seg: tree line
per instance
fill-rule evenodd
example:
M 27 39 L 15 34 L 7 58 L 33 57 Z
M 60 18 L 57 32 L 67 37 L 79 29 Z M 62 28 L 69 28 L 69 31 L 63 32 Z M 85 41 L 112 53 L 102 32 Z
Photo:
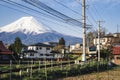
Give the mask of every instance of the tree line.
M 9 50 L 13 52 L 15 57 L 17 56 L 17 58 L 19 54 L 20 54 L 23 47 L 27 45 L 24 45 L 19 37 L 16 37 L 14 43 L 9 46 Z M 63 49 L 65 45 L 65 41 L 63 37 L 59 39 L 58 45 L 53 48 L 55 50 Z

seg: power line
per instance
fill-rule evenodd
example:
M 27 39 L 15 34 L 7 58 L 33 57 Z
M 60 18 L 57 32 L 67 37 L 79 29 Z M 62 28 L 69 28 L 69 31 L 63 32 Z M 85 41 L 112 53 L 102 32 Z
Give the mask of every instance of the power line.
M 95 27 L 91 21 L 87 16 L 86 19 L 89 23 L 90 21 L 90 23 L 93 27 L 94 30 L 96 30 Z M 97 24 L 97 23 L 94 17 L 92 15 L 89 17 L 91 17 L 96 24 Z M 77 1 L 78 2 L 79 1 L 80 4 L 80 0 Z M 82 3 L 81 4 L 82 6 Z M 82 15 L 81 14 L 81 16 L 82 16 Z
M 94 17 L 90 10 L 88 8 L 88 12 L 90 13 L 88 13 L 91 18 L 92 19 L 90 20 L 88 17 L 87 19 L 92 25 L 92 28 L 95 30 L 97 30 L 95 26 L 96 23 L 97 26 L 97 21 Z M 94 23 L 95 23 L 94 25 L 91 21 L 92 20 Z M 87 0 L 87 1 L 89 4 L 91 3 Z M 96 9 L 96 14 L 97 14 L 97 10 Z M 95 7 L 93 8 L 97 9 Z M 91 11 L 94 12 L 94 10 Z M 94 5 L 90 5 L 92 6 Z M 92 8 L 94 7 L 90 7 Z
M 79 3 L 82 7 L 82 5 L 81 1 L 83 0 L 76 0 L 78 4 Z
M 89 17 L 91 17 L 93 21 L 97 24 L 96 20 L 95 19 L 91 13 L 90 10 L 88 10 L 90 15 L 92 15 Z
M 59 4 L 68 9 L 77 14 L 82 16 L 80 13 L 68 7 L 60 2 L 56 0 L 54 0 L 55 2 Z
M 72 20 L 67 23 L 74 25 L 73 24 L 77 26 L 80 26 L 81 24 L 82 23 L 74 19 L 59 12 L 48 6 L 41 2 L 37 0 L 32 1 L 34 0 L 21 0 L 27 3 L 33 5 L 31 6 L 37 7 L 37 8 L 42 10 L 54 16 L 59 18 L 64 21 L 70 20 Z
M 56 0 L 53 0 L 56 2 L 66 8 L 79 15 L 81 16 L 83 15 L 78 12 L 74 10 L 73 10 L 60 2 Z M 92 18 L 96 23 L 97 25 L 97 23 L 92 15 L 91 16 Z M 92 22 L 87 18 L 86 18 L 92 25 L 93 26 Z M 80 0 L 79 0 L 79 4 L 80 2 Z M 78 1 L 77 0 L 77 2 L 78 2 Z M 82 6 L 82 3 L 81 4 Z
M 14 5 L 21 8 L 33 11 L 43 15 L 44 16 L 46 16 L 57 20 L 59 20 L 54 17 L 50 15 L 43 13 L 39 11 L 26 6 L 20 4 L 13 1 L 2 1 L 9 4 Z
M 13 8 L 9 6 L 9 7 L 2 4 L 0 4 L 0 5 L 14 10 L 17 11 L 30 15 L 34 16 L 38 18 L 40 18 L 45 21 L 49 23 L 53 23 L 57 25 L 62 26 L 66 28 L 68 26 L 63 25 L 59 23 L 57 23 L 53 21 L 46 19 L 42 18 L 38 16 L 33 15 L 25 11 L 20 11 L 22 10 L 15 9 L 15 7 Z M 71 29 L 72 31 L 77 32 L 79 32 L 74 28 L 76 30 Z M 71 28 L 70 26 L 69 29 Z M 57 22 L 58 22 L 58 21 L 57 20 Z
M 56 19 L 54 16 L 53 18 L 54 15 L 51 16 L 36 10 L 25 6 L 17 3 L 9 0 L 10 1 L 2 1 L 4 2 L 15 5 L 16 6 L 21 7 L 26 9 L 27 8 L 29 10 L 31 10 L 41 14 L 45 16 L 47 16 L 57 20 L 62 22 L 65 23 L 66 23 L 67 20 L 67 24 L 74 25 L 76 24 L 73 22 L 76 22 L 75 20 L 71 18 L 71 20 L 70 22 L 67 18 L 66 20 L 64 19 L 60 18 L 62 17 L 56 17 L 59 18 L 63 19 L 62 20 L 62 21 L 58 19 Z M 49 14 L 48 10 L 47 13 Z M 77 22 L 78 23 L 80 24 L 80 22 Z M 69 22 L 68 23 L 68 21 L 69 21 Z M 77 23 L 77 25 L 78 25 L 78 24 Z
M 95 5 L 93 4 L 91 5 L 92 13 L 93 11 L 96 15 L 97 16 L 98 16 L 102 19 L 101 13 L 100 15 Z M 87 0 L 89 4 L 91 3 L 89 2 L 91 1 Z

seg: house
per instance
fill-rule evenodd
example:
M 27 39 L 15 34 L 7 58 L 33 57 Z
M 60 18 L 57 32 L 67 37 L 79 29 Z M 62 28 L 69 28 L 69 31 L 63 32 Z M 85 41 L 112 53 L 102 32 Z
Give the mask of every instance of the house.
M 56 59 L 58 61 L 62 60 L 64 56 L 64 54 L 63 54 L 58 51 L 54 51 L 50 52 L 53 54 L 54 59 Z
M 44 44 L 50 45 L 54 47 L 58 45 L 60 43 L 56 42 L 44 42 Z
M 120 39 L 120 33 L 114 33 L 113 36 L 115 37 L 119 37 Z
M 120 36 L 119 38 L 118 34 L 115 34 L 106 36 L 100 38 L 100 49 L 104 49 L 109 48 L 107 47 L 114 45 L 112 44 L 116 44 L 120 42 Z M 98 38 L 93 40 L 94 45 L 97 45 L 97 50 L 98 48 L 98 42 L 99 42 Z
M 112 62 L 118 65 L 120 65 L 120 45 L 116 45 L 114 46 L 113 47 L 113 52 L 112 53 L 113 57 Z
M 32 59 L 37 57 L 38 55 L 37 56 L 37 51 L 31 50 L 24 50 L 26 51 L 22 51 L 22 55 L 20 56 L 21 60 L 23 58 Z
M 112 44 L 109 44 L 112 42 L 113 38 L 113 36 L 105 36 L 101 38 L 100 39 L 100 49 L 104 48 L 108 48 L 106 47 Z M 98 38 L 96 39 L 94 39 L 94 45 L 97 45 L 97 49 L 98 49 L 98 45 L 99 41 Z
M 52 46 L 50 45 L 45 44 L 41 43 L 35 43 L 37 44 L 33 44 L 28 46 L 26 51 L 22 51 L 22 55 L 20 55 L 24 57 L 22 58 L 26 58 L 37 59 L 52 59 L 53 58 L 53 54 L 51 53 L 52 49 Z
M 0 41 L 0 59 L 3 60 L 9 60 L 10 59 L 10 55 L 13 54 L 13 53 L 6 48 L 2 41 Z
M 49 60 L 50 59 L 54 59 L 59 60 L 63 58 L 64 56 L 65 55 L 56 51 L 54 51 L 52 50 L 53 46 L 54 45 L 50 45 L 43 43 L 38 43 L 34 44 L 27 46 L 27 51 L 26 48 L 22 50 L 22 53 L 20 57 L 26 59 L 43 59 L 41 60 L 45 59 Z

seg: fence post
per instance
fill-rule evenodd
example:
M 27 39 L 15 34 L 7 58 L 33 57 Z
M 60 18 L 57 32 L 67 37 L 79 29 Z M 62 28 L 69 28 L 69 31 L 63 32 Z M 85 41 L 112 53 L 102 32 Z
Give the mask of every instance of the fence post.
M 40 66 L 41 62 L 39 58 L 39 67 L 38 68 L 39 80 L 41 80 L 40 77 Z
M 20 78 L 20 80 L 23 80 L 21 78 L 22 72 L 21 68 L 19 72 Z
M 12 77 L 12 60 L 10 60 L 10 80 L 12 80 L 11 77 L 12 79 L 11 75 Z
M 20 80 L 21 80 L 22 71 L 21 67 L 22 68 L 20 65 L 21 61 L 20 63 L 20 59 L 19 61 L 20 71 L 19 72 Z
M 63 69 L 62 64 L 62 59 L 61 62 L 61 71 Z
M 70 62 L 70 58 L 69 60 L 69 69 L 70 71 L 71 67 L 70 64 L 71 66 Z
M 45 62 L 45 74 L 46 80 L 47 80 L 47 71 L 46 64 L 47 66 L 46 61 L 46 59 Z
M 51 72 L 53 67 L 52 59 L 51 60 Z
M 32 70 L 33 60 L 31 60 L 31 67 L 30 78 L 32 78 Z
M 30 63 L 29 59 L 27 62 L 28 62 L 28 66 L 27 71 L 28 75 L 27 75 L 29 78 L 29 80 L 30 80 L 30 67 L 29 69 Z
M 40 71 L 40 63 L 41 63 L 39 59 L 39 73 Z

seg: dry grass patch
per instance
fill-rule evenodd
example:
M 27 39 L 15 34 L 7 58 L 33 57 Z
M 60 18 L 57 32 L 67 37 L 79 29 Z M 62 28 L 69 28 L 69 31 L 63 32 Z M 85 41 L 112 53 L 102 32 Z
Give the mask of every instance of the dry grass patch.
M 115 70 L 110 70 L 102 72 L 97 72 L 89 74 L 77 76 L 75 77 L 70 77 L 59 79 L 57 80 L 120 80 L 120 69 L 113 69 Z

